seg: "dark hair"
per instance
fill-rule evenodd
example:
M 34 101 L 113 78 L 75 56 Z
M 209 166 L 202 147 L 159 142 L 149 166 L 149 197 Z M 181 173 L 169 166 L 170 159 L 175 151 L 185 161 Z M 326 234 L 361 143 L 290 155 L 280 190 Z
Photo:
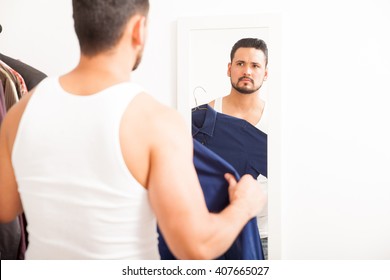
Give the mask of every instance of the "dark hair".
M 262 39 L 254 38 L 243 38 L 236 42 L 232 48 L 230 55 L 230 58 L 232 62 L 234 57 L 234 56 L 238 48 L 254 48 L 263 51 L 264 54 L 266 59 L 266 66 L 268 63 L 268 49 L 266 44 Z
M 95 55 L 103 51 L 108 50 L 116 44 L 122 35 L 127 22 L 130 18 L 136 14 L 147 15 L 149 8 L 149 0 L 73 0 L 73 15 L 75 31 L 79 41 L 80 48 L 82 53 L 88 56 Z

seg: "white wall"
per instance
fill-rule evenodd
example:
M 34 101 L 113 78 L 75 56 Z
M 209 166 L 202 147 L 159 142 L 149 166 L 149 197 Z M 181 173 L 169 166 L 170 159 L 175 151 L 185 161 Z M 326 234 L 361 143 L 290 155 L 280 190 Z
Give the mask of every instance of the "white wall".
M 219 97 L 224 96 L 230 93 L 231 86 L 230 79 L 227 74 L 228 64 L 230 61 L 230 52 L 232 47 L 239 39 L 243 38 L 254 37 L 262 39 L 269 43 L 268 28 L 238 28 L 230 29 L 225 26 L 222 28 L 198 29 L 191 31 L 189 36 L 190 42 L 189 46 L 190 52 L 189 56 L 190 58 L 189 65 L 185 65 L 190 77 L 190 92 L 188 92 L 191 109 L 199 105 L 207 103 Z M 266 82 L 264 82 L 264 87 L 261 88 L 260 95 L 264 100 L 267 92 Z M 219 18 L 213 17 L 212 22 L 216 21 L 220 24 L 223 20 Z M 206 19 L 202 16 L 200 21 L 203 25 Z
M 387 0 L 355 1 L 330 0 L 326 1 L 252 0 L 241 1 L 209 0 L 186 1 L 180 0 L 151 0 L 150 35 L 143 62 L 133 78 L 143 84 L 161 101 L 174 107 L 176 102 L 176 19 L 182 16 L 244 14 L 271 12 L 280 12 L 283 18 L 282 75 L 282 152 L 281 157 L 282 205 L 281 258 L 286 259 L 390 259 L 390 181 L 389 177 L 390 155 L 390 135 L 387 122 L 390 118 L 390 83 L 390 42 L 388 38 L 390 22 L 390 8 Z M 72 32 L 71 1 L 52 1 L 2 0 L 0 12 L 0 23 L 4 29 L 0 36 L 0 52 L 23 60 L 51 75 L 62 73 L 76 64 L 78 52 L 76 39 Z
M 44 72 L 49 75 L 57 75 L 69 70 L 76 65 L 79 53 L 77 39 L 74 33 L 73 28 L 72 10 L 71 1 L 61 1 L 39 0 L 35 1 L 19 0 L 1 0 L 0 11 L 0 20 L 3 30 L 0 34 L 0 52 L 4 54 L 21 60 Z

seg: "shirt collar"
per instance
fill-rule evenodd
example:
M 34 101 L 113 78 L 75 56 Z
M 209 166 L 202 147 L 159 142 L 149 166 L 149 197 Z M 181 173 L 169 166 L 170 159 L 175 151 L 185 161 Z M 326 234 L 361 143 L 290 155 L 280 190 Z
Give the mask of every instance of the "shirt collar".
M 194 136 L 199 133 L 203 133 L 208 135 L 212 137 L 214 132 L 216 121 L 217 115 L 217 111 L 216 111 L 211 107 L 207 104 L 199 106 L 195 109 L 200 111 L 195 113 L 201 113 L 202 117 L 205 114 L 204 121 L 201 127 L 200 127 L 195 126 L 193 121 L 192 128 L 192 132 L 193 136 Z M 193 112 L 193 116 L 194 118 L 194 114 Z

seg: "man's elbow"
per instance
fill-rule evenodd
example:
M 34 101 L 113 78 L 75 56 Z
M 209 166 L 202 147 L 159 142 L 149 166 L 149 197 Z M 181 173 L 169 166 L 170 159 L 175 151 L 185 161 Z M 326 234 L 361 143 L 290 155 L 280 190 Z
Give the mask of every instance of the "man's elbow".
M 205 244 L 197 244 L 197 242 L 191 242 L 193 243 L 186 245 L 188 246 L 180 246 L 180 248 L 174 249 L 173 252 L 175 256 L 179 259 L 186 260 L 208 260 L 213 259 L 217 257 L 214 251 L 214 250 Z
M 15 215 L 11 215 L 4 213 L 0 213 L 0 224 L 4 224 L 9 223 L 15 220 L 17 216 Z
M 7 223 L 11 222 L 16 219 L 16 218 L 19 214 L 23 213 L 23 210 L 21 208 L 17 207 L 18 208 L 8 206 L 3 204 L 1 208 L 0 206 L 0 223 Z

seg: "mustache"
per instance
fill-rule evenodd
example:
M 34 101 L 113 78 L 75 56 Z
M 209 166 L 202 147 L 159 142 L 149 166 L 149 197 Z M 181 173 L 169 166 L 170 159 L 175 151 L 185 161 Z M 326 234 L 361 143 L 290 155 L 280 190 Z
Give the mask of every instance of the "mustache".
M 239 82 L 244 79 L 249 79 L 253 85 L 254 83 L 253 79 L 249 77 L 243 76 L 244 77 L 240 77 L 238 80 L 238 82 Z

